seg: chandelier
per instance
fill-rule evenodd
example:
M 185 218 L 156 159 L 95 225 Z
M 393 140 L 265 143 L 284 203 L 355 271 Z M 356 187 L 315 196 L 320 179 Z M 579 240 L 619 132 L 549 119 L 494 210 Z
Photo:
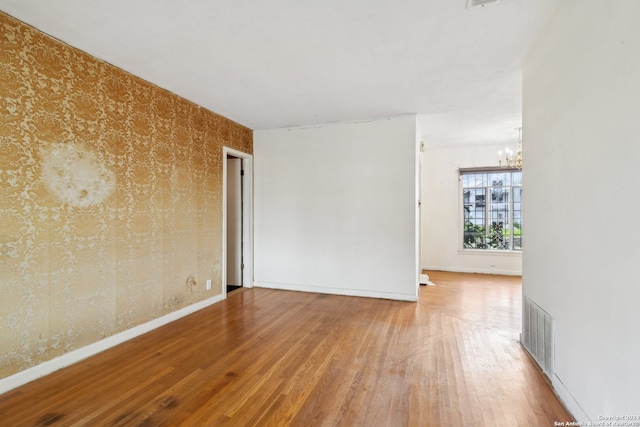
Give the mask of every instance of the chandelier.
M 501 150 L 498 151 L 498 160 L 500 168 L 522 169 L 522 143 L 521 132 L 522 128 L 520 127 L 514 129 L 518 131 L 517 149 L 514 152 L 511 148 L 507 147 L 504 152 Z

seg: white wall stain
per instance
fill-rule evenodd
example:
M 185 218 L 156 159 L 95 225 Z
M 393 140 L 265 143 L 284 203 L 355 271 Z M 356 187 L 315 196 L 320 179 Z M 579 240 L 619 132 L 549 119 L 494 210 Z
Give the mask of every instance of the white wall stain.
M 83 208 L 96 205 L 102 202 L 111 194 L 115 187 L 115 174 L 107 168 L 106 164 L 101 154 L 87 148 L 83 144 L 69 143 L 50 143 L 40 151 L 42 162 L 42 178 L 49 189 L 58 199 L 64 203 Z

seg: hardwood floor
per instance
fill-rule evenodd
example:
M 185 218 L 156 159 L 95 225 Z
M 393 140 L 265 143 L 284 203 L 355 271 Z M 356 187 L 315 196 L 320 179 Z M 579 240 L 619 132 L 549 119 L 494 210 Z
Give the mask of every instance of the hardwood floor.
M 421 286 L 417 303 L 261 289 L 244 289 L 233 293 L 224 301 L 77 364 L 0 396 L 0 426 L 64 425 L 189 426 L 253 426 L 276 425 L 313 426 L 550 426 L 555 422 L 572 420 L 518 342 L 521 320 L 521 288 L 519 278 L 435 272 L 429 273 L 435 287 Z

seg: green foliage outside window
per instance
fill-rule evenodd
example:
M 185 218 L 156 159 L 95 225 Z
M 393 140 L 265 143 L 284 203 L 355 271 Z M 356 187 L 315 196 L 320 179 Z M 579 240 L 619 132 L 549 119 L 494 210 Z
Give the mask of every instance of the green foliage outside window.
M 509 249 L 509 244 L 511 231 L 509 227 L 504 227 L 504 222 L 492 222 L 489 228 L 489 233 L 486 232 L 485 227 L 473 223 L 469 206 L 464 206 L 464 234 L 463 247 L 470 249 L 493 249 L 502 250 Z M 520 238 L 522 234 L 521 225 L 519 222 L 514 222 L 513 227 L 514 238 Z

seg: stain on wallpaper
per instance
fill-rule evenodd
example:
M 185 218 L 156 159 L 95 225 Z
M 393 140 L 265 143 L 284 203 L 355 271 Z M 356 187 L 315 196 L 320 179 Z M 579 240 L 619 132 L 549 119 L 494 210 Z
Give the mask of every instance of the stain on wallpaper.
M 7 376 L 221 292 L 222 145 L 252 153 L 252 131 L 59 42 L 0 12 L 0 293 L 0 378 Z M 204 290 L 205 279 L 212 279 L 213 291 Z
M 111 194 L 115 185 L 115 174 L 107 168 L 104 160 L 99 152 L 90 151 L 81 144 L 65 143 L 51 143 L 41 147 L 40 154 L 41 160 L 42 178 L 49 189 L 62 202 L 82 208 L 99 204 Z

